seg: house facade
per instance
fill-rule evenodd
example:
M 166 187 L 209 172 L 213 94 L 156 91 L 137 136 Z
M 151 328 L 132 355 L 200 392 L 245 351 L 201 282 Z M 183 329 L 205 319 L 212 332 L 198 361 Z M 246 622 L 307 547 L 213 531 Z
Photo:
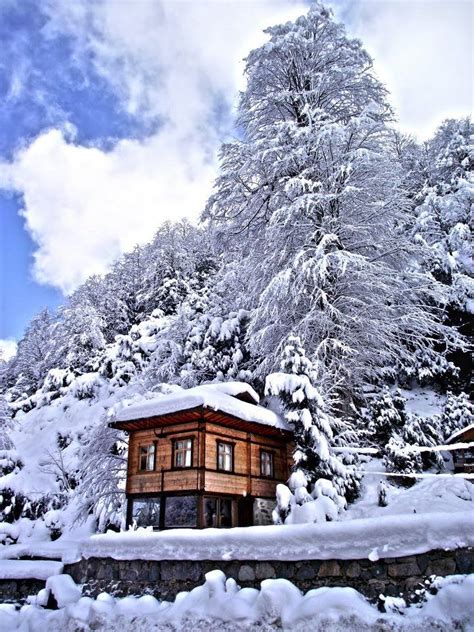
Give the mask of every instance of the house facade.
M 247 526 L 270 523 L 277 484 L 288 480 L 292 453 L 292 435 L 286 423 L 275 413 L 259 405 L 257 395 L 246 383 L 235 382 L 212 385 L 206 385 L 160 397 L 122 410 L 112 425 L 129 433 L 129 451 L 126 489 L 128 504 L 127 523 L 159 529 L 187 527 L 192 528 Z

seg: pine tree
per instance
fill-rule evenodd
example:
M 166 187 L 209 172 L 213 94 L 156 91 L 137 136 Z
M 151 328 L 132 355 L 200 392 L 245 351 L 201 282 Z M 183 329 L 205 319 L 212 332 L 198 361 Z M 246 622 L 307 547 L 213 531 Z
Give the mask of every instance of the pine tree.
M 303 473 L 309 484 L 314 484 L 319 478 L 325 478 L 332 482 L 340 496 L 352 500 L 358 493 L 358 478 L 351 468 L 344 466 L 343 462 L 330 450 L 330 443 L 333 439 L 333 427 L 338 424 L 327 412 L 328 406 L 313 382 L 316 373 L 312 364 L 306 355 L 300 339 L 290 335 L 284 349 L 281 364 L 281 372 L 272 374 L 267 377 L 265 388 L 266 395 L 278 397 L 281 402 L 285 418 L 294 432 L 295 449 L 294 456 L 294 469 Z
M 440 423 L 442 435 L 446 441 L 451 435 L 473 423 L 474 417 L 474 403 L 471 401 L 466 393 L 462 392 L 457 396 L 452 393 L 448 393 L 447 398 L 442 410 Z
M 368 430 L 372 438 L 378 445 L 382 447 L 386 445 L 394 433 L 400 434 L 405 426 L 408 419 L 408 414 L 405 408 L 405 400 L 398 389 L 393 394 L 386 385 L 379 394 L 372 401 L 370 405 Z
M 33 394 L 41 385 L 49 369 L 55 365 L 55 358 L 52 349 L 54 319 L 48 309 L 42 309 L 31 321 L 27 327 L 24 336 L 19 342 L 16 356 L 7 364 L 5 380 L 13 385 L 13 397 L 17 398 L 24 395 L 28 396 Z

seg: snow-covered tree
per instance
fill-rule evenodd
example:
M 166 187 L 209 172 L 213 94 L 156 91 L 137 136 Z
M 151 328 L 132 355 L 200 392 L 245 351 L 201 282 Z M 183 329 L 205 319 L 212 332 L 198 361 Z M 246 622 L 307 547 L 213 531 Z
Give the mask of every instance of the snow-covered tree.
M 451 435 L 473 423 L 474 417 L 474 404 L 466 393 L 462 392 L 458 396 L 449 392 L 447 398 L 442 410 L 440 423 L 442 436 L 446 441 Z
M 337 384 L 340 398 L 334 401 L 339 410 L 362 384 L 391 372 L 398 363 L 411 364 L 417 350 L 437 355 L 430 347 L 434 331 L 449 336 L 440 324 L 436 301 L 443 301 L 442 286 L 410 266 L 416 250 L 405 227 L 410 225 L 410 204 L 405 194 L 402 169 L 394 153 L 392 134 L 386 124 L 391 115 L 384 88 L 372 72 L 372 61 L 359 42 L 348 38 L 342 26 L 333 20 L 331 12 L 318 4 L 297 21 L 267 29 L 271 41 L 251 53 L 247 60 L 247 86 L 238 109 L 243 138 L 221 148 L 221 173 L 204 215 L 240 247 L 241 267 L 254 272 L 248 288 L 248 300 L 256 305 L 249 326 L 249 345 L 259 376 L 274 369 L 286 337 L 292 332 L 302 337 L 313 362 L 322 394 L 326 394 Z
M 64 368 L 69 368 L 79 374 L 89 371 L 95 366 L 100 352 L 105 348 L 105 339 L 103 334 L 104 322 L 93 306 L 86 304 L 63 308 L 61 315 L 61 320 L 56 326 L 55 331 L 56 339 L 55 343 L 56 355 Z
M 48 309 L 43 309 L 33 318 L 27 327 L 23 338 L 19 341 L 16 356 L 7 364 L 5 380 L 13 386 L 13 393 L 14 397 L 33 394 L 41 385 L 49 369 L 53 367 L 55 359 L 52 349 L 54 319 Z
M 369 409 L 369 417 L 368 430 L 371 436 L 372 440 L 382 447 L 386 445 L 394 433 L 401 433 L 408 419 L 408 414 L 405 408 L 405 400 L 398 389 L 393 394 L 386 385 L 379 394 L 371 401 Z
M 329 407 L 315 385 L 316 372 L 311 362 L 307 357 L 298 337 L 290 336 L 284 349 L 281 364 L 281 371 L 270 375 L 266 378 L 265 395 L 279 398 L 285 418 L 294 432 L 295 449 L 294 456 L 294 470 L 302 472 L 309 484 L 314 484 L 321 477 L 332 481 L 339 495 L 351 501 L 358 493 L 358 479 L 352 468 L 345 466 L 339 458 L 331 451 L 330 443 L 333 439 L 333 429 L 341 425 L 327 413 Z
M 458 327 L 465 336 L 469 337 L 474 334 L 473 322 L 474 304 L 474 251 L 472 233 L 474 210 L 474 130 L 470 119 L 446 120 L 424 148 L 424 185 L 418 195 L 419 204 L 414 210 L 416 220 L 412 232 L 415 241 L 423 246 L 422 267 L 447 287 L 448 302 L 445 319 L 448 324 Z M 470 351 L 466 349 L 450 356 L 460 370 L 459 383 L 469 383 L 472 366 Z
M 125 485 L 127 458 L 127 448 L 122 433 L 108 427 L 106 423 L 101 423 L 90 436 L 87 442 L 83 447 L 80 460 L 81 466 L 78 474 L 80 482 L 80 495 L 78 499 L 78 509 L 76 519 L 85 521 L 89 515 L 94 515 L 97 521 L 97 530 L 103 531 L 111 527 L 119 528 L 124 526 L 125 493 L 124 489 Z

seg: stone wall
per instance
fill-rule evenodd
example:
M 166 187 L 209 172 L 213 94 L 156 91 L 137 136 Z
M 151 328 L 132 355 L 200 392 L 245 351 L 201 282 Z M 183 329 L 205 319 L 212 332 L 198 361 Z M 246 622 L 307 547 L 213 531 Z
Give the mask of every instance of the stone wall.
M 41 589 L 45 588 L 45 580 L 29 579 L 9 579 L 7 580 L 0 580 L 0 603 L 23 603 L 29 595 L 36 595 Z
M 399 594 L 408 595 L 431 575 L 465 574 L 474 572 L 474 550 L 465 548 L 452 551 L 437 550 L 407 557 L 389 558 L 373 562 L 366 559 L 354 560 L 264 561 L 153 561 L 132 560 L 120 561 L 109 558 L 93 558 L 65 566 L 64 572 L 70 574 L 77 583 L 84 584 L 84 594 L 94 596 L 104 591 L 120 596 L 148 593 L 165 600 L 172 600 L 178 592 L 191 589 L 204 582 L 205 574 L 214 569 L 220 569 L 229 577 L 233 577 L 241 587 L 258 587 L 263 579 L 279 577 L 288 579 L 303 591 L 323 586 L 351 586 L 370 598 L 376 598 L 381 593 L 394 596 Z

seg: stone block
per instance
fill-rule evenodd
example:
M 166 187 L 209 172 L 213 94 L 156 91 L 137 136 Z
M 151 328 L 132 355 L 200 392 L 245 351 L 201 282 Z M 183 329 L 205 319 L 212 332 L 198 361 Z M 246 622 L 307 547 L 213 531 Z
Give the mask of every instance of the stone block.
M 415 561 L 411 562 L 407 562 L 390 564 L 388 567 L 388 575 L 393 578 L 403 578 L 407 577 L 416 576 L 417 577 L 421 575 L 419 568 Z
M 155 582 L 159 580 L 160 578 L 160 568 L 158 563 L 155 563 L 151 565 L 149 577 L 150 581 Z
M 455 553 L 455 557 L 457 565 L 457 571 L 462 574 L 469 574 L 474 572 L 474 550 L 460 550 Z
M 268 562 L 257 562 L 256 566 L 255 573 L 257 579 L 261 580 L 269 578 L 275 578 L 276 576 L 275 570 L 273 566 Z
M 431 560 L 428 565 L 426 571 L 426 575 L 436 575 L 445 576 L 457 573 L 456 572 L 456 563 L 454 559 L 446 558 L 443 558 L 435 560 Z
M 316 570 L 310 562 L 299 568 L 296 574 L 296 580 L 310 580 L 316 578 Z
M 277 562 L 272 563 L 275 570 L 276 576 L 277 578 L 292 579 L 297 575 L 298 570 L 302 567 L 301 565 L 297 568 L 293 562 Z M 313 561 L 309 563 L 317 570 L 317 562 Z
M 239 570 L 238 576 L 238 580 L 244 582 L 250 581 L 254 581 L 255 579 L 255 572 L 253 568 L 251 566 L 247 565 L 242 565 Z
M 350 562 L 346 570 L 346 576 L 349 578 L 356 578 L 360 577 L 362 568 L 358 562 Z
M 341 576 L 341 568 L 339 563 L 335 560 L 326 560 L 322 562 L 322 563 L 319 569 L 318 574 L 319 577 L 337 577 Z

